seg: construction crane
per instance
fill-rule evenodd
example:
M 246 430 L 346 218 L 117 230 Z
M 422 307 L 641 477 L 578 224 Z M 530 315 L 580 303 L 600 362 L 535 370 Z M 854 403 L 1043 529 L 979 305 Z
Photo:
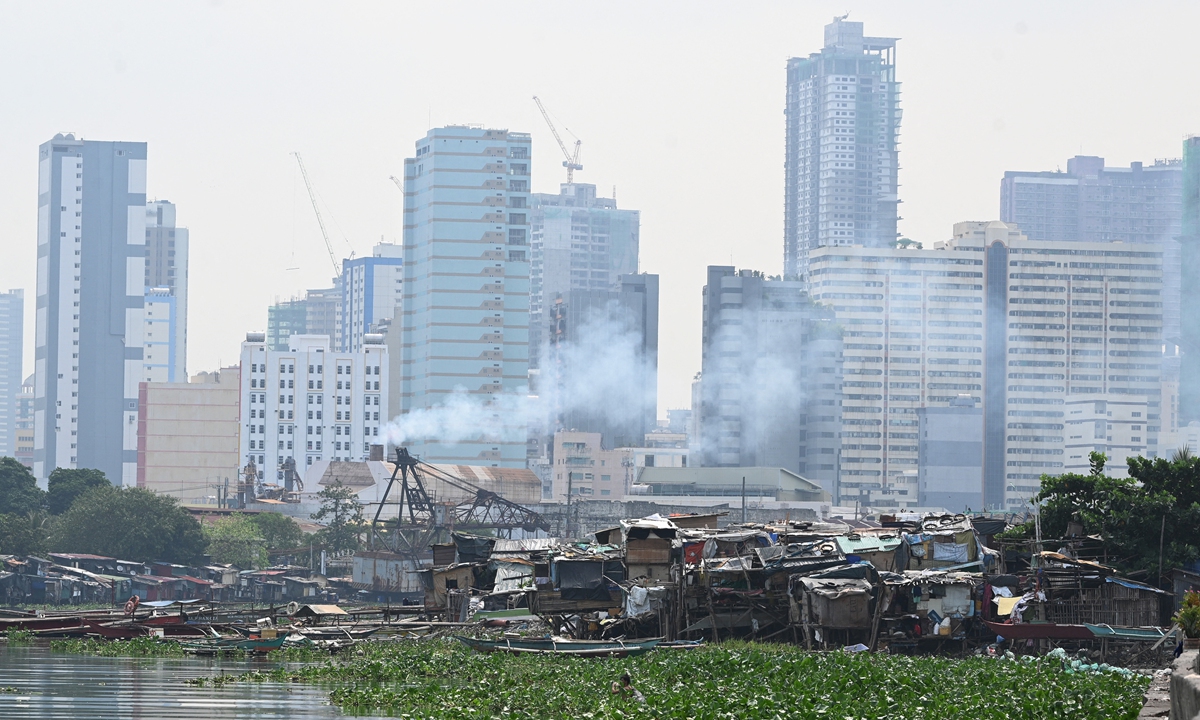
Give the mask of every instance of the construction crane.
M 582 141 L 576 138 L 573 154 L 569 152 L 564 142 L 560 136 L 543 104 L 537 96 L 532 96 L 559 146 L 565 158 L 562 164 L 567 170 L 567 183 L 571 184 L 573 180 L 573 171 L 582 170 L 583 166 L 579 161 Z
M 334 267 L 335 273 L 335 277 L 340 279 L 342 272 L 341 267 L 332 248 L 332 244 L 323 218 L 320 212 L 314 189 L 310 181 L 300 154 L 297 152 L 293 152 L 299 166 L 322 235 L 331 261 Z
M 390 179 L 397 187 L 403 194 L 404 191 L 403 182 L 395 176 L 393 174 Z

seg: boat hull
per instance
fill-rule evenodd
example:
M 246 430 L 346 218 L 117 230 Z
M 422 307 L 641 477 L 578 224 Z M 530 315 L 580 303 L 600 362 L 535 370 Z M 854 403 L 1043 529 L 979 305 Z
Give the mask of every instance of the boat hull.
M 660 643 L 661 639 L 628 642 L 616 641 L 590 641 L 543 639 L 519 639 L 485 640 L 456 636 L 458 640 L 474 650 L 485 653 L 500 652 L 515 654 L 536 654 L 584 657 L 626 657 L 640 654 L 650 651 Z
M 1009 624 L 984 621 L 990 631 L 1009 640 L 1026 639 L 1042 639 L 1065 640 L 1073 639 L 1086 640 L 1094 639 L 1094 634 L 1084 625 L 1074 625 L 1043 623 L 1023 623 Z

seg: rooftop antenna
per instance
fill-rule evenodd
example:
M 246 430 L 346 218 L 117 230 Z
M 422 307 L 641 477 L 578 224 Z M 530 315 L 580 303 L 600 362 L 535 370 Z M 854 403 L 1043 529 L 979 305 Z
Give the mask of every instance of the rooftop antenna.
M 573 184 L 573 171 L 583 169 L 583 165 L 579 163 L 581 148 L 581 140 L 576 138 L 573 154 L 568 151 L 564 142 L 560 136 L 543 104 L 537 96 L 532 96 L 559 146 L 565 158 L 562 164 L 567 170 L 567 184 Z

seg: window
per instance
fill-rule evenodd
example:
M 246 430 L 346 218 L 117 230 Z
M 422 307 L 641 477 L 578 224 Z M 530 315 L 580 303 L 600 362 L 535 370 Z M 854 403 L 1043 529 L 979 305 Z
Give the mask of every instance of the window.
M 652 454 L 647 454 L 645 457 L 645 467 L 655 467 L 655 456 Z

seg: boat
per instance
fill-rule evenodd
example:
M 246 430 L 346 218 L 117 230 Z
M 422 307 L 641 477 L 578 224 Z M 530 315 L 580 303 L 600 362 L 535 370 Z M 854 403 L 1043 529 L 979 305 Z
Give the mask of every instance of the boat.
M 363 640 L 382 629 L 378 626 L 358 628 L 350 626 L 326 626 L 322 627 L 297 627 L 292 631 L 313 640 Z
M 578 640 L 559 638 L 505 638 L 497 640 L 486 640 L 459 636 L 455 636 L 457 640 L 478 652 L 504 652 L 516 654 L 534 654 L 561 655 L 583 657 L 624 657 L 638 655 L 652 650 L 661 642 L 661 638 L 631 641 L 613 640 Z
M 1098 625 L 1084 624 L 1095 637 L 1103 639 L 1108 638 L 1126 640 L 1157 641 L 1166 636 L 1167 632 L 1157 627 L 1114 627 L 1104 624 Z
M 236 650 L 252 653 L 265 653 L 281 648 L 287 638 L 286 634 L 273 638 L 246 637 L 232 638 L 213 638 L 204 641 L 188 642 L 181 643 L 185 652 L 192 654 L 205 655 L 213 655 Z
M 985 624 L 991 632 L 1009 640 L 1040 639 L 1067 640 L 1090 640 L 1096 637 L 1087 625 L 1081 625 L 1046 623 L 998 623 L 985 620 Z
M 154 634 L 152 629 L 144 625 L 129 623 L 103 623 L 84 618 L 84 622 L 87 627 L 87 634 L 99 636 L 106 639 L 129 639 L 148 636 Z

